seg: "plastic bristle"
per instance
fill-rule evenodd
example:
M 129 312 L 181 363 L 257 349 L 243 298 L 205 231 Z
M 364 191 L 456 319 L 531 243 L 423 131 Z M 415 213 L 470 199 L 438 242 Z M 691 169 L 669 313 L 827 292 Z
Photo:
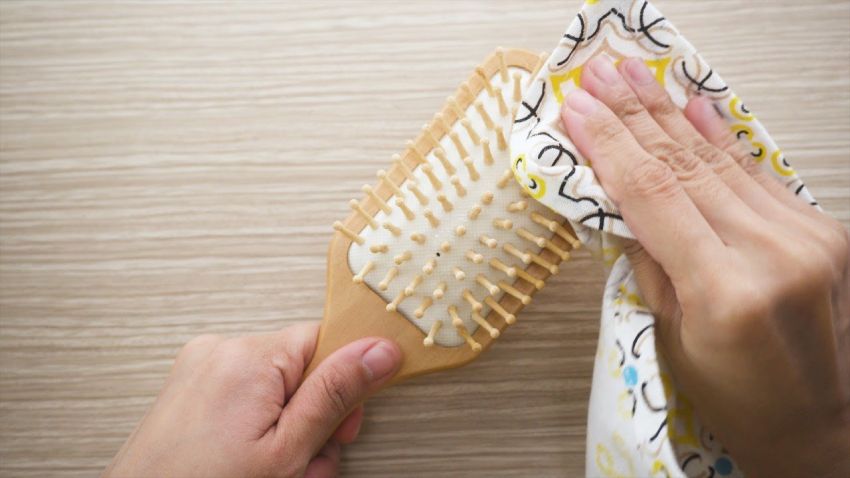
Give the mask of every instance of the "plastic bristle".
M 358 200 L 352 199 L 349 203 L 351 209 L 355 211 L 361 218 L 363 218 L 372 229 L 378 229 L 378 222 L 366 211 L 362 207 Z

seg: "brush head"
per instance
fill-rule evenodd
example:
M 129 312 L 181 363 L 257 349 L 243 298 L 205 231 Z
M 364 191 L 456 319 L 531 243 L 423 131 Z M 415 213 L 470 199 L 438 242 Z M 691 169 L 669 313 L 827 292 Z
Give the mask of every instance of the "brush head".
M 333 225 L 337 231 L 329 261 L 329 288 L 348 278 L 344 297 L 329 289 L 327 316 L 320 337 L 319 351 L 326 336 L 335 336 L 330 316 L 337 300 L 370 305 L 358 311 L 357 305 L 344 307 L 355 314 L 374 313 L 379 319 L 350 316 L 344 320 L 366 322 L 359 329 L 351 324 L 345 325 L 350 340 L 382 329 L 372 322 L 383 322 L 382 335 L 397 339 L 401 330 L 406 341 L 419 343 L 406 356 L 431 357 L 431 364 L 412 366 L 409 375 L 465 363 L 489 344 L 508 325 L 515 322 L 517 313 L 569 255 L 569 248 L 579 245 L 562 219 L 536 202 L 514 181 L 505 134 L 509 132 L 517 102 L 539 64 L 539 56 L 516 50 L 498 50 L 464 83 L 414 141 L 409 141 L 403 154 L 394 157 L 390 169 L 378 171 L 378 185 L 362 187 L 366 199 L 350 203 L 353 213 L 345 222 Z M 451 358 L 432 360 L 438 352 Z

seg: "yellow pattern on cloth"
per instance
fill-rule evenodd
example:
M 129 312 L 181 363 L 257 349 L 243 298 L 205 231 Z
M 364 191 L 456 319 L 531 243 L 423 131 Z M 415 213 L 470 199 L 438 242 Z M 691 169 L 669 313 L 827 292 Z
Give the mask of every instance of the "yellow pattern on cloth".
M 586 464 L 587 476 L 742 476 L 732 457 L 697 420 L 689 400 L 677 390 L 661 356 L 656 353 L 653 331 L 654 318 L 642 301 L 631 268 L 620 247 L 621 238 L 634 238 L 622 218 L 596 179 L 587 159 L 582 157 L 561 127 L 559 111 L 565 95 L 580 85 L 583 64 L 597 55 L 607 55 L 616 62 L 628 57 L 642 58 L 681 109 L 694 94 L 712 98 L 718 111 L 728 121 L 731 131 L 751 148 L 753 159 L 807 203 L 817 204 L 756 117 L 658 10 L 644 0 L 596 0 L 586 2 L 528 89 L 514 119 L 510 145 L 513 172 L 518 182 L 536 199 L 568 219 L 581 240 L 598 252 L 611 271 L 604 292 L 600 334 L 589 407 Z

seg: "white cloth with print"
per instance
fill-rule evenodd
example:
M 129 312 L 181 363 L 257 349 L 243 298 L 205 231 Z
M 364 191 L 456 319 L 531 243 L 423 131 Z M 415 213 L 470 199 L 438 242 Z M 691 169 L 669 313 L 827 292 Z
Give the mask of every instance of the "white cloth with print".
M 585 3 L 530 86 L 516 115 L 510 141 L 512 166 L 518 181 L 535 199 L 567 218 L 582 241 L 598 252 L 611 269 L 604 293 L 600 332 L 589 409 L 586 463 L 587 476 L 742 476 L 731 456 L 696 419 L 689 402 L 675 387 L 661 357 L 657 355 L 653 331 L 655 319 L 642 302 L 630 265 L 619 246 L 619 238 L 633 238 L 617 209 L 604 192 L 587 163 L 562 129 L 559 112 L 565 94 L 579 86 L 583 64 L 596 55 L 607 55 L 616 60 L 627 57 L 641 57 L 678 106 L 683 108 L 694 94 L 710 97 L 737 136 L 749 142 L 754 159 L 805 201 L 816 204 L 763 126 L 666 18 L 648 2 L 641 0 L 598 0 Z

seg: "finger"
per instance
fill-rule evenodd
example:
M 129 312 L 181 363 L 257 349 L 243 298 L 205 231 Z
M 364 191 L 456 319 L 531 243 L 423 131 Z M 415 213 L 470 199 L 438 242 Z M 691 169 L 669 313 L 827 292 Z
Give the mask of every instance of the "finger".
M 670 168 L 644 151 L 623 124 L 609 109 L 581 89 L 567 95 L 562 112 L 562 120 L 572 140 L 585 157 L 589 158 L 606 192 L 619 207 L 627 224 L 638 240 L 661 265 L 673 282 L 690 278 L 695 270 L 716 260 L 722 253 L 724 245 L 680 185 Z
M 675 105 L 667 92 L 655 79 L 641 59 L 631 58 L 623 61 L 619 69 L 629 86 L 656 122 L 675 141 L 687 148 L 709 165 L 712 169 L 744 203 L 763 217 L 776 221 L 785 213 L 772 199 L 772 195 L 755 180 L 745 169 L 756 165 L 750 157 L 742 161 L 736 160 L 730 154 L 706 140 L 688 119 L 683 111 Z M 720 121 L 712 126 L 720 127 L 730 136 L 727 124 L 714 109 L 712 102 L 706 97 L 697 96 L 690 101 L 687 108 L 701 115 L 707 114 Z
M 208 358 L 217 345 L 226 339 L 222 336 L 210 334 L 206 334 L 195 337 L 184 345 L 178 354 L 172 367 L 172 376 L 177 377 L 184 378 L 194 372 L 201 363 Z
M 359 434 L 363 419 L 364 413 L 364 409 L 363 405 L 358 405 L 340 424 L 332 436 L 332 438 L 342 444 L 348 444 L 353 442 Z
M 319 328 L 319 322 L 305 322 L 292 325 L 276 332 L 260 335 L 240 337 L 243 341 L 248 342 L 250 348 L 267 357 L 272 361 L 273 365 L 279 369 L 283 377 L 284 387 L 284 394 L 281 405 L 282 406 L 291 398 L 302 379 L 303 371 L 313 356 L 316 346 Z
M 365 338 L 354 342 L 336 351 L 320 364 L 298 389 L 282 412 L 277 429 L 280 443 L 298 443 L 301 452 L 311 455 L 321 447 L 343 420 L 354 408 L 391 379 L 399 369 L 402 361 L 402 353 L 396 344 L 386 339 Z
M 340 444 L 334 440 L 330 440 L 309 463 L 304 474 L 304 478 L 330 478 L 337 477 L 339 473 L 339 467 L 341 452 Z
M 689 102 L 684 112 L 685 116 L 695 129 L 713 145 L 729 154 L 755 182 L 775 200 L 800 212 L 810 217 L 820 215 L 814 208 L 802 201 L 792 192 L 762 169 L 731 131 L 727 122 L 715 109 L 714 104 L 707 98 L 698 97 Z
M 603 54 L 589 61 L 582 73 L 582 85 L 617 116 L 629 130 L 643 149 L 671 167 L 686 192 L 711 226 L 726 243 L 738 243 L 751 240 L 752 228 L 760 226 L 762 219 L 699 157 L 671 138 L 650 113 L 611 61 Z M 662 90 L 662 95 L 669 100 L 668 95 Z M 672 110 L 679 110 L 670 102 Z M 681 121 L 688 123 L 682 115 Z M 743 178 L 748 179 L 744 173 Z

